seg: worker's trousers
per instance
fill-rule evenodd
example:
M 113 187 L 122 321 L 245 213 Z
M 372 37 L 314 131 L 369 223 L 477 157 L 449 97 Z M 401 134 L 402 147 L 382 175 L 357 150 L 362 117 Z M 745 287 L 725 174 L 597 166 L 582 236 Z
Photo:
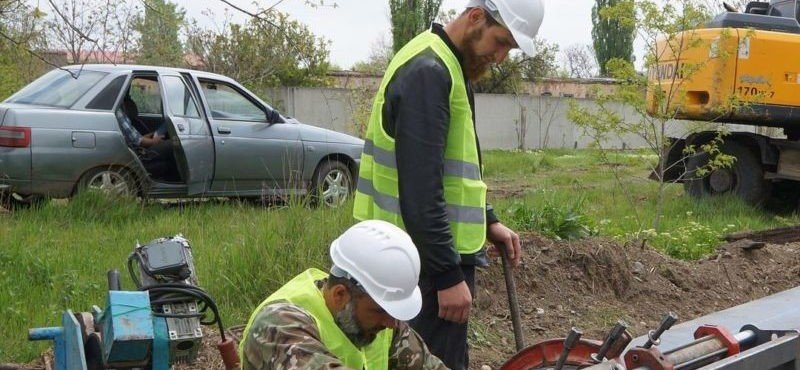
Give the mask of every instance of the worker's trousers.
M 442 360 L 447 367 L 452 370 L 467 370 L 469 362 L 468 348 L 467 343 L 468 323 L 460 324 L 438 318 L 439 309 L 437 292 L 434 288 L 431 279 L 424 277 L 420 278 L 419 286 L 421 290 L 423 302 L 421 311 L 418 316 L 411 320 L 409 324 L 422 338 L 432 353 Z M 475 302 L 475 265 L 461 265 L 464 275 L 473 298 Z M 473 311 L 470 316 L 474 315 Z

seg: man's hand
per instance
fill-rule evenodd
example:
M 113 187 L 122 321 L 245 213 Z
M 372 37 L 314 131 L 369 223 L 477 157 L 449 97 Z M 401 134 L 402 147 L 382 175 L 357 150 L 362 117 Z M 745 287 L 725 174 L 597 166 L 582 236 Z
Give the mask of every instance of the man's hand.
M 438 291 L 438 295 L 439 311 L 438 316 L 445 320 L 460 323 L 466 323 L 470 313 L 472 301 L 472 297 L 466 282 L 462 282 L 449 288 Z
M 498 222 L 490 224 L 487 229 L 487 239 L 492 245 L 488 251 L 489 256 L 495 258 L 499 256 L 499 250 L 498 248 L 505 247 L 512 266 L 516 268 L 519 264 L 521 256 L 521 245 L 519 237 L 516 233 L 501 223 Z
M 148 134 L 143 136 L 140 146 L 147 148 L 149 148 L 161 142 L 163 139 L 161 136 L 154 133 L 150 133 Z

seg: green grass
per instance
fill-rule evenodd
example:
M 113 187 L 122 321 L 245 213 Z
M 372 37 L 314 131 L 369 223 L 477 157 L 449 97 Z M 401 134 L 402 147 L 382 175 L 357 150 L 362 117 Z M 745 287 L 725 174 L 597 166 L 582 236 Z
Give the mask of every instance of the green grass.
M 244 323 L 255 306 L 271 292 L 297 273 L 309 267 L 326 268 L 328 244 L 352 223 L 351 204 L 337 210 L 307 208 L 300 206 L 264 208 L 227 201 L 188 202 L 183 204 L 143 204 L 133 201 L 111 201 L 89 195 L 70 201 L 52 201 L 41 208 L 0 215 L 0 333 L 0 362 L 26 362 L 38 356 L 49 344 L 26 342 L 27 328 L 57 325 L 62 310 L 88 311 L 93 304 L 102 305 L 106 295 L 105 271 L 115 267 L 123 272 L 123 288 L 133 287 L 124 269 L 125 260 L 136 242 L 145 243 L 155 238 L 181 233 L 191 240 L 200 283 L 218 302 L 226 325 Z M 799 223 L 796 215 L 778 216 L 754 209 L 731 197 L 718 197 L 699 202 L 684 195 L 680 185 L 667 187 L 665 209 L 659 230 L 651 230 L 655 216 L 653 195 L 658 185 L 647 180 L 647 162 L 655 159 L 642 152 L 609 152 L 604 160 L 596 151 L 558 151 L 512 152 L 489 151 L 484 154 L 486 176 L 491 190 L 490 197 L 501 219 L 521 230 L 549 228 L 553 235 L 586 228 L 591 232 L 625 241 L 634 238 L 647 238 L 649 243 L 672 255 L 684 258 L 696 258 L 713 250 L 722 234 L 746 229 L 755 230 Z M 478 343 L 493 337 L 488 328 L 478 327 L 474 334 Z M 618 172 L 623 185 L 616 179 L 612 168 Z
M 105 271 L 114 267 L 123 272 L 123 288 L 133 288 L 124 264 L 136 241 L 145 243 L 155 238 L 183 233 L 191 242 L 200 283 L 218 302 L 226 325 L 244 323 L 255 306 L 290 277 L 310 267 L 323 267 L 327 265 L 328 244 L 351 224 L 350 206 L 338 210 L 320 209 L 311 210 L 298 206 L 282 208 L 265 208 L 241 205 L 234 202 L 216 202 L 194 203 L 182 206 L 142 205 L 129 201 L 106 201 L 89 196 L 68 203 L 53 202 L 40 209 L 20 211 L 12 215 L 0 216 L 0 300 L 0 330 L 5 334 L 0 340 L 0 362 L 27 362 L 42 352 L 49 344 L 26 342 L 28 328 L 57 325 L 62 310 L 88 311 L 94 303 L 102 306 L 106 293 Z
M 651 245 L 677 258 L 690 259 L 698 258 L 711 252 L 719 245 L 720 236 L 735 231 L 764 229 L 799 224 L 800 218 L 796 214 L 778 215 L 751 207 L 732 195 L 698 200 L 685 195 L 681 184 L 667 185 L 664 195 L 664 209 L 659 222 L 659 230 L 654 230 L 658 184 L 648 179 L 648 164 L 656 158 L 643 152 L 605 152 L 605 159 L 594 150 L 563 152 L 486 152 L 487 163 L 499 163 L 511 167 L 516 163 L 539 163 L 539 157 L 546 166 L 538 166 L 532 171 L 520 173 L 516 167 L 505 171 L 495 169 L 496 175 L 487 179 L 490 190 L 490 200 L 498 211 L 501 220 L 520 229 L 538 231 L 553 236 L 551 230 L 534 223 L 526 223 L 520 219 L 520 208 L 539 213 L 551 209 L 544 217 L 544 225 L 563 224 L 570 217 L 578 217 L 581 224 L 603 236 L 619 238 L 623 242 L 634 239 L 647 239 Z M 519 157 L 515 162 L 509 156 Z

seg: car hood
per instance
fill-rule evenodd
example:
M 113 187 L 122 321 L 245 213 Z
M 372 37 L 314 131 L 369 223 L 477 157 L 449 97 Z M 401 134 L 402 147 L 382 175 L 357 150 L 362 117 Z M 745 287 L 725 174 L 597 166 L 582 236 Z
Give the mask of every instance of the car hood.
M 337 143 L 363 146 L 364 142 L 363 140 L 353 136 L 331 130 L 304 124 L 292 119 L 287 121 L 289 121 L 300 126 L 300 136 L 303 141 L 323 142 L 330 143 Z

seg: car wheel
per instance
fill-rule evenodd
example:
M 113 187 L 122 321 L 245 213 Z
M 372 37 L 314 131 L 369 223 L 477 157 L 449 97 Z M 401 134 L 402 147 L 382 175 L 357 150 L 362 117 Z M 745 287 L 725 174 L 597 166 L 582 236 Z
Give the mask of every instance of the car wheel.
M 316 170 L 312 186 L 312 200 L 314 205 L 323 205 L 334 208 L 340 206 L 346 202 L 353 192 L 353 177 L 347 165 L 337 160 L 326 160 Z
M 11 192 L 13 193 L 0 193 L 0 206 L 11 210 L 29 208 L 41 205 L 47 198 L 41 195 L 27 194 L 21 194 Z
M 101 167 L 89 171 L 82 176 L 78 185 L 78 193 L 89 191 L 99 192 L 106 195 L 122 197 L 132 197 L 138 194 L 136 183 L 130 171 L 119 167 Z
M 760 160 L 756 154 L 747 147 L 735 142 L 727 142 L 720 147 L 721 152 L 736 158 L 735 162 L 729 167 L 714 170 L 703 176 L 695 175 L 697 170 L 705 166 L 709 160 L 708 153 L 700 153 L 687 160 L 687 178 L 684 184 L 685 191 L 696 198 L 727 193 L 733 193 L 748 203 L 757 206 L 762 205 L 770 195 L 770 182 L 764 179 L 764 171 Z

